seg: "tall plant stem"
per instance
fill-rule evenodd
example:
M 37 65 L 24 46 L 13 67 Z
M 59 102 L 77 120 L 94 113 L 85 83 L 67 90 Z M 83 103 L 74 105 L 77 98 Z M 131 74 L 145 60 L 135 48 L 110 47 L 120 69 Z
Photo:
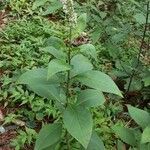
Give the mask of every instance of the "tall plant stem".
M 150 2 L 147 2 L 147 6 L 146 21 L 145 26 L 142 39 L 141 44 L 138 55 L 137 59 L 137 63 L 134 69 L 133 70 L 129 80 L 129 84 L 127 89 L 126 94 L 129 92 L 133 79 L 136 73 L 136 69 L 138 68 L 140 62 L 140 58 L 142 51 L 142 47 L 143 49 L 144 42 L 146 35 L 147 28 L 149 15 L 149 8 Z
M 67 107 L 69 103 L 70 91 L 70 70 L 68 70 L 67 75 L 67 79 L 66 94 L 66 107 Z M 72 28 L 70 25 L 69 30 L 69 46 L 67 55 L 68 57 L 68 63 L 70 66 L 71 62 L 71 57 L 72 43 L 71 44 L 72 36 Z M 67 149 L 70 150 L 71 148 L 70 149 L 69 136 L 67 130 L 66 131 L 66 139 Z
M 70 66 L 71 62 L 71 52 L 72 46 L 71 46 L 72 32 L 72 28 L 70 25 L 69 30 L 69 47 L 67 55 L 68 57 L 68 63 Z M 70 92 L 69 93 L 70 86 L 70 70 L 68 70 L 67 75 L 67 81 L 66 92 L 66 96 L 67 106 L 69 102 Z

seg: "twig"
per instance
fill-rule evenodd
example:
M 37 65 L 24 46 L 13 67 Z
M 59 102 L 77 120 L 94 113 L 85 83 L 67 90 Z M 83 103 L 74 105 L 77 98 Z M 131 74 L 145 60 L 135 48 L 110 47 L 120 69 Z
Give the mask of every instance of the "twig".
M 126 94 L 129 92 L 133 79 L 135 74 L 136 74 L 136 70 L 139 65 L 140 61 L 140 57 L 142 52 L 144 42 L 146 35 L 147 28 L 149 15 L 149 6 L 150 2 L 147 3 L 147 8 L 146 21 L 144 30 L 143 34 L 143 38 L 142 39 L 141 44 L 138 55 L 137 62 L 137 63 L 134 69 L 133 70 L 129 80 L 129 84 L 127 89 Z
M 131 118 L 125 125 L 125 127 L 129 127 L 127 126 L 130 124 L 132 120 Z

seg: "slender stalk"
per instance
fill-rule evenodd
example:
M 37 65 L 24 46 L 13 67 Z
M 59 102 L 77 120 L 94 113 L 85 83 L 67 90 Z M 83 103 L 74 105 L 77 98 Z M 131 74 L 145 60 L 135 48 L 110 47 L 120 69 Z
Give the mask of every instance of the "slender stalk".
M 136 73 L 136 69 L 138 68 L 140 61 L 140 59 L 143 47 L 145 38 L 146 36 L 147 27 L 148 23 L 149 13 L 149 8 L 150 2 L 147 3 L 147 8 L 146 21 L 144 30 L 142 39 L 141 44 L 138 55 L 137 62 L 137 63 L 134 69 L 133 70 L 129 80 L 129 84 L 127 89 L 126 94 L 129 92 L 133 79 Z
M 72 28 L 70 25 L 69 30 L 69 47 L 67 55 L 68 57 L 68 63 L 70 66 L 71 62 L 71 52 L 72 46 L 71 46 L 72 32 Z M 67 83 L 66 92 L 66 96 L 67 106 L 69 102 L 70 92 L 69 93 L 70 86 L 70 70 L 68 70 L 67 75 Z
M 69 92 L 70 88 L 70 70 L 68 70 L 67 75 L 67 79 L 66 94 L 66 108 L 68 106 L 69 102 L 70 94 L 70 90 Z M 68 57 L 68 61 L 67 59 L 69 66 L 71 63 L 71 55 L 72 45 L 71 41 L 72 37 L 72 28 L 70 25 L 69 30 L 69 46 L 67 55 Z M 66 131 L 66 138 L 67 150 L 68 150 L 72 149 L 70 148 L 69 137 L 67 130 Z
M 67 18 L 65 19 L 68 21 L 69 27 L 69 32 L 68 39 L 69 43 L 68 45 L 67 58 L 68 56 L 67 61 L 68 65 L 72 64 L 71 63 L 71 59 L 72 43 L 72 29 L 73 27 L 76 23 L 76 12 L 75 14 L 74 9 L 73 0 L 61 0 L 62 4 L 63 4 L 63 8 Z M 66 89 L 66 103 L 65 107 L 67 108 L 68 104 L 69 106 L 70 96 L 71 98 L 70 89 L 71 84 L 70 81 L 71 83 L 70 74 L 70 70 L 68 70 L 67 73 Z M 65 133 L 66 140 L 67 150 L 71 150 L 70 145 L 69 139 L 69 135 L 66 129 L 66 135 Z

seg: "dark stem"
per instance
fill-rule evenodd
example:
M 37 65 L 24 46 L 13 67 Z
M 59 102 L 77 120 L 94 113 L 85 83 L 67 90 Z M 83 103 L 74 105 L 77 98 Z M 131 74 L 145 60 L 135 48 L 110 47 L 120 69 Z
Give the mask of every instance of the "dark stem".
M 118 60 L 120 65 L 125 73 L 129 76 L 131 75 L 125 68 L 122 63 L 120 59 L 119 58 L 118 54 L 116 54 Z
M 68 55 L 68 62 L 69 66 L 71 62 L 71 52 L 72 46 L 71 45 L 72 33 L 72 29 L 70 25 L 69 34 L 69 47 L 67 57 Z M 68 104 L 70 95 L 69 91 L 70 87 L 70 70 L 68 70 L 67 75 L 67 81 L 66 94 L 66 100 L 68 106 Z
M 150 35 L 148 38 L 147 51 L 147 53 L 150 49 Z M 150 31 L 150 24 L 148 27 L 148 31 Z
M 147 3 L 147 8 L 146 21 L 144 30 L 142 39 L 141 44 L 138 55 L 137 59 L 137 63 L 134 69 L 133 70 L 129 80 L 129 84 L 127 89 L 126 94 L 129 92 L 133 79 L 136 73 L 136 71 L 138 67 L 140 62 L 140 58 L 142 51 L 145 39 L 146 35 L 147 28 L 149 15 L 149 6 L 150 2 Z
M 69 103 L 70 93 L 70 70 L 68 70 L 67 75 L 67 79 L 66 94 L 66 107 L 67 107 Z M 72 44 L 71 40 L 72 42 L 72 28 L 70 25 L 69 34 L 69 46 L 67 55 L 68 57 L 68 61 L 67 59 L 69 66 L 71 63 L 71 56 Z M 69 139 L 69 135 L 66 129 L 66 137 L 65 135 L 66 139 L 67 149 L 70 150 L 71 149 L 70 146 Z

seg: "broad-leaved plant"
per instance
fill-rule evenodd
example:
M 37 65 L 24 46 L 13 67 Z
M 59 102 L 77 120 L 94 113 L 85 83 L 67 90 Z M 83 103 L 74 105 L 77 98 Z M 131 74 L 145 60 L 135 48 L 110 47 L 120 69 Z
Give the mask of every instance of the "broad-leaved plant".
M 66 133 L 65 135 L 67 139 L 68 133 L 81 144 L 83 149 L 92 150 L 93 148 L 96 150 L 104 149 L 104 145 L 99 137 L 94 131 L 93 127 L 92 116 L 90 112 L 90 107 L 96 107 L 101 105 L 105 102 L 105 98 L 103 92 L 115 94 L 119 96 L 123 96 L 120 91 L 114 82 L 109 76 L 102 72 L 94 69 L 93 65 L 90 60 L 96 59 L 96 52 L 95 47 L 91 44 L 87 44 L 81 45 L 75 50 L 72 43 L 85 29 L 86 25 L 86 14 L 82 14 L 78 17 L 76 22 L 76 14 L 74 13 L 73 4 L 72 0 L 61 0 L 64 6 L 64 10 L 68 23 L 67 30 L 68 28 L 68 39 L 64 42 L 61 38 L 55 37 L 49 37 L 49 47 L 43 48 L 53 56 L 46 68 L 38 68 L 25 72 L 19 79 L 19 83 L 25 84 L 33 91 L 40 96 L 49 99 L 53 100 L 56 105 L 60 111 L 61 115 L 60 119 L 51 124 L 44 125 L 39 133 L 35 146 L 35 150 L 54 150 L 61 140 L 63 133 L 64 129 Z M 69 140 L 68 138 L 67 149 L 72 149 L 69 144 Z

